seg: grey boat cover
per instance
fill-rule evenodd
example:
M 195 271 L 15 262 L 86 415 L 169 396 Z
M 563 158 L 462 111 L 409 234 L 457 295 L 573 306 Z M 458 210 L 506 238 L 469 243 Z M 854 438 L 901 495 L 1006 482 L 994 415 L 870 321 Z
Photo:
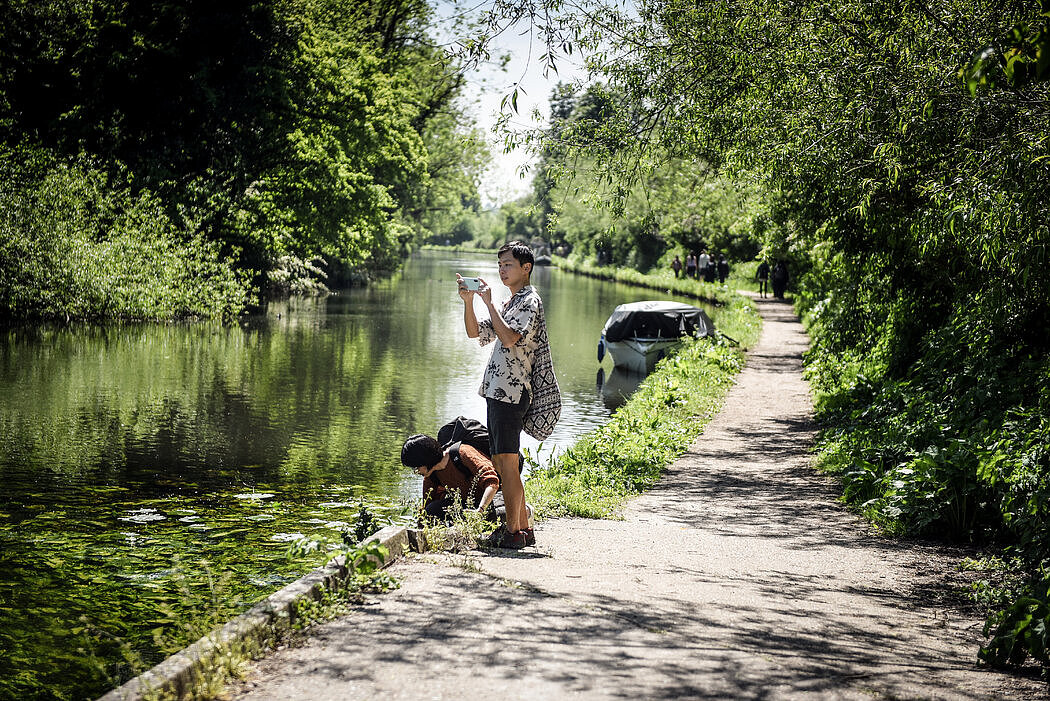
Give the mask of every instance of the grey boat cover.
M 678 338 L 686 335 L 709 336 L 714 334 L 714 325 L 710 318 L 703 310 L 687 304 L 665 301 L 641 301 L 617 306 L 607 321 L 602 333 L 607 341 L 617 342 L 632 338 Z

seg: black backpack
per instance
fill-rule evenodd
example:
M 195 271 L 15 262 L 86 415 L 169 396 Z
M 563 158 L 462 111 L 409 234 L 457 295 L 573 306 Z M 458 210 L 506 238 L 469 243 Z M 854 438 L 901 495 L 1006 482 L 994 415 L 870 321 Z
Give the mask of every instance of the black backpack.
M 443 449 L 448 449 L 454 465 L 469 479 L 473 479 L 474 475 L 462 463 L 459 456 L 459 447 L 463 444 L 469 445 L 491 459 L 491 450 L 488 428 L 478 420 L 459 416 L 441 427 L 437 433 L 437 441 Z M 523 471 L 524 461 L 524 456 L 519 451 L 519 472 Z
M 437 442 L 444 448 L 449 448 L 455 443 L 466 443 L 485 455 L 491 457 L 488 427 L 476 420 L 462 416 L 458 416 L 440 428 L 437 433 Z

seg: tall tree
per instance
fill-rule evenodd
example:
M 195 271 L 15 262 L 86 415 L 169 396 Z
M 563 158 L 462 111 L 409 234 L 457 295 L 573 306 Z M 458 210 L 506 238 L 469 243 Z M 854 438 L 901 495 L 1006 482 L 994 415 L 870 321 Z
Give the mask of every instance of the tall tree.
M 115 186 L 156 195 L 170 218 L 190 236 L 202 234 L 219 243 L 259 276 L 284 261 L 324 256 L 351 268 L 395 267 L 402 251 L 441 221 L 427 216 L 451 202 L 476 200 L 477 149 L 472 147 L 455 102 L 462 88 L 462 76 L 429 39 L 431 11 L 423 0 L 355 4 L 344 0 L 236 0 L 232 3 L 208 3 L 197 0 L 103 0 L 94 3 L 60 0 L 53 3 L 11 2 L 0 7 L 0 138 L 12 149 L 23 143 L 39 145 L 69 159 L 86 152 L 108 171 Z

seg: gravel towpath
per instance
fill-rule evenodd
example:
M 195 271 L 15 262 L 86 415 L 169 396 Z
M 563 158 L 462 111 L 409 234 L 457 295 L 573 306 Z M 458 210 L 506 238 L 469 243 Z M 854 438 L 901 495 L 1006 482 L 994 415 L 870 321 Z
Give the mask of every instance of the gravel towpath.
M 832 483 L 812 470 L 812 401 L 801 375 L 801 357 L 808 341 L 789 304 L 756 299 L 765 322 L 763 333 L 721 412 L 653 490 L 630 502 L 623 521 L 560 519 L 538 524 L 536 546 L 525 550 L 413 556 L 391 567 L 403 586 L 312 632 L 302 646 L 283 649 L 255 664 L 246 682 L 228 690 L 236 699 L 476 699 L 486 701 L 528 699 L 969 699 L 1036 698 L 1043 689 L 1034 682 L 1000 674 L 975 665 L 982 621 L 956 609 L 939 593 L 959 553 L 931 545 L 892 542 L 872 535 L 863 521 L 840 506 Z

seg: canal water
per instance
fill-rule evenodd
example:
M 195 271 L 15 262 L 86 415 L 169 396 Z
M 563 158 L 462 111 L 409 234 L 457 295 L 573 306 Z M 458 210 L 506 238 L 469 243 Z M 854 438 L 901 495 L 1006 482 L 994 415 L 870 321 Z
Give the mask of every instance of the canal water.
M 499 301 L 509 296 L 496 275 L 495 256 L 433 252 L 415 255 L 395 279 L 321 299 L 299 299 L 270 305 L 267 313 L 230 327 L 212 323 L 34 327 L 0 331 L 0 698 L 82 698 L 97 695 L 138 665 L 156 662 L 173 631 L 207 613 L 199 632 L 302 575 L 304 561 L 287 557 L 288 545 L 303 536 L 333 538 L 357 523 L 364 502 L 382 522 L 407 520 L 421 480 L 399 464 L 400 445 L 410 433 L 429 432 L 459 414 L 485 419 L 484 402 L 476 393 L 489 350 L 465 338 L 454 274 L 479 275 L 493 283 Z M 537 267 L 533 279 L 544 301 L 564 409 L 558 429 L 542 446 L 526 438 L 524 445 L 541 462 L 605 420 L 635 383 L 599 367 L 595 345 L 604 322 L 616 304 L 671 296 Z

